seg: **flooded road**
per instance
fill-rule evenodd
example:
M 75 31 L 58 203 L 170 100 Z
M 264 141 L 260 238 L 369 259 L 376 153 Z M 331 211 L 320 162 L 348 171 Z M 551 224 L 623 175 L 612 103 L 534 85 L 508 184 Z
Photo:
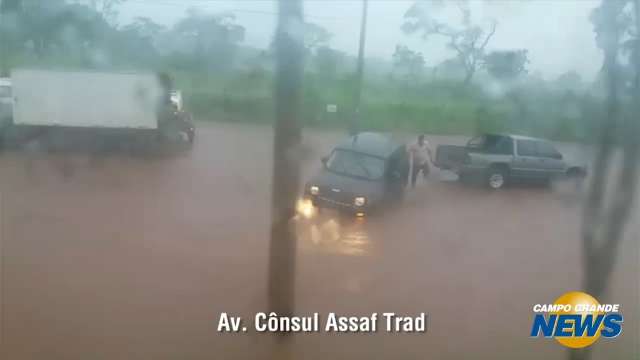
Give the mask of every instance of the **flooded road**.
M 241 315 L 249 326 L 256 312 L 265 311 L 270 207 L 272 132 L 262 127 L 201 124 L 193 152 L 165 158 L 134 158 L 115 155 L 96 160 L 85 156 L 0 154 L 0 205 L 2 252 L 2 359 L 283 359 L 280 347 L 273 348 L 271 336 L 250 331 L 245 334 L 218 334 L 216 328 L 220 312 Z M 579 288 L 581 281 L 579 231 L 582 199 L 579 194 L 537 187 L 516 187 L 494 192 L 457 183 L 446 172 L 436 172 L 409 195 L 403 206 L 380 217 L 344 222 L 327 215 L 312 225 L 301 226 L 297 263 L 297 313 L 302 314 L 335 312 L 346 316 L 390 312 L 409 315 L 429 313 L 427 334 L 297 334 L 287 346 L 294 359 L 565 359 L 568 352 L 553 340 L 529 338 L 533 303 L 552 303 L 559 295 Z M 620 249 L 607 301 L 622 304 L 625 321 L 623 333 L 616 341 L 600 340 L 594 347 L 594 359 L 631 359 L 639 352 L 639 224 L 637 212 Z M 305 180 L 320 166 L 320 160 L 343 135 L 336 132 L 305 131 L 303 150 Z M 465 138 L 427 137 L 434 148 L 437 143 L 462 143 Z M 580 151 L 567 145 L 566 150 L 580 156 Z

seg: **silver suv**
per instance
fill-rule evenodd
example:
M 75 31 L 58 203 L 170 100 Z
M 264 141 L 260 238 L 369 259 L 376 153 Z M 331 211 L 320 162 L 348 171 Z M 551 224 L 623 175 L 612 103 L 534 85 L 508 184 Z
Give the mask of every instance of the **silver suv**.
M 558 151 L 550 141 L 529 137 L 514 135 L 485 134 L 471 139 L 466 146 L 441 145 L 437 148 L 435 165 L 443 169 L 449 169 L 458 174 L 461 180 L 472 179 L 479 179 L 492 189 L 499 189 L 512 180 L 537 180 L 548 181 L 562 177 L 581 179 L 586 175 L 586 167 L 582 165 L 570 164 L 565 161 L 562 154 Z

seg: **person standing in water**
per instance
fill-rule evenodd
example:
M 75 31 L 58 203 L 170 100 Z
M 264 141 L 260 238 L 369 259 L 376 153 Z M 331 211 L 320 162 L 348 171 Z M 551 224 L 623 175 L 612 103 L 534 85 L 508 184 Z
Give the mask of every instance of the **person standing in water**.
M 432 154 L 428 143 L 425 139 L 424 135 L 422 133 L 418 138 L 417 142 L 411 145 L 410 145 L 408 149 L 412 165 L 411 178 L 411 185 L 414 189 L 418 174 L 421 171 L 425 180 L 430 171 L 429 162 L 432 158 Z

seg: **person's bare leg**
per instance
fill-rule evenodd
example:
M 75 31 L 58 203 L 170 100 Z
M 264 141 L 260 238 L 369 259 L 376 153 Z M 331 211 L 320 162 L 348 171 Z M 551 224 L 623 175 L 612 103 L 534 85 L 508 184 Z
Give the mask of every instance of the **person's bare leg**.
M 417 176 L 420 170 L 420 166 L 413 165 L 415 166 L 412 167 L 411 180 L 411 187 L 414 188 L 417 180 Z
M 422 171 L 423 177 L 426 183 L 427 178 L 430 173 L 430 168 L 428 163 L 425 163 L 422 168 Z

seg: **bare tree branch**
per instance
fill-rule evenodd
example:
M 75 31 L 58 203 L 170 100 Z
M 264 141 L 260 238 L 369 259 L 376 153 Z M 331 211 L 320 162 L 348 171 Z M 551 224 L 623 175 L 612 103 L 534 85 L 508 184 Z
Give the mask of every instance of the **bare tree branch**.
M 479 48 L 480 50 L 484 50 L 485 46 L 486 47 L 490 40 L 492 38 L 496 31 L 497 26 L 497 22 L 493 20 L 491 29 L 481 46 Z
M 480 45 L 478 43 L 483 36 L 484 32 L 481 27 L 471 24 L 471 15 L 467 0 L 454 2 L 461 13 L 463 26 L 458 29 L 447 26 L 445 22 L 440 22 L 433 18 L 420 7 L 417 3 L 409 9 L 405 15 L 406 22 L 402 26 L 403 30 L 408 33 L 412 33 L 422 30 L 422 37 L 426 39 L 430 34 L 443 36 L 449 39 L 448 47 L 454 50 L 459 61 L 466 73 L 464 81 L 467 85 L 471 80 L 477 70 L 483 56 L 483 51 L 495 33 L 497 26 L 497 22 L 493 21 L 489 30 L 486 36 Z

